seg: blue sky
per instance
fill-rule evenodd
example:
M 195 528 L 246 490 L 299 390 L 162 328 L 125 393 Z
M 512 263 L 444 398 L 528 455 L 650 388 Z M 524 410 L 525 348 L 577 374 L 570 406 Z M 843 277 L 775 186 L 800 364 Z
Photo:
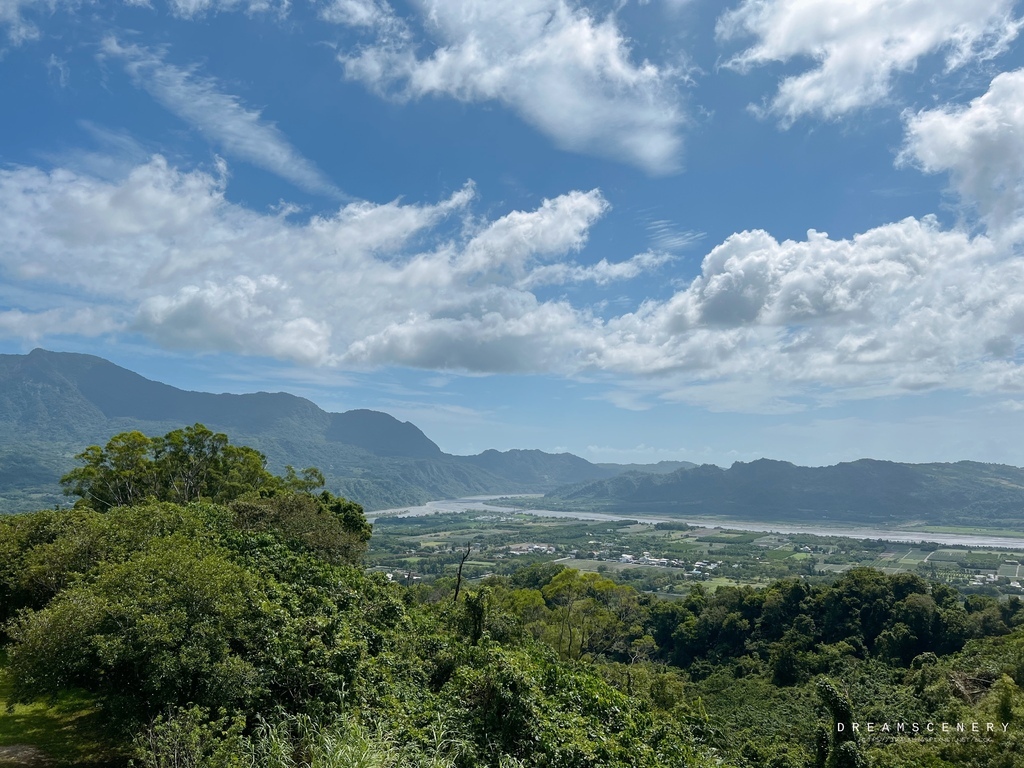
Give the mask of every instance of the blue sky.
M 373 407 L 417 424 L 447 452 L 474 453 L 490 447 L 567 450 L 595 461 L 643 462 L 676 459 L 722 464 L 765 456 L 818 466 L 866 456 L 909 461 L 982 460 L 1024 465 L 1024 260 L 1024 58 L 1020 35 L 1024 9 L 1009 0 L 655 0 L 581 3 L 567 0 L 193 0 L 93 3 L 77 0 L 0 0 L 0 351 L 19 354 L 35 347 L 92 353 L 179 387 L 209 391 L 292 391 L 330 410 Z

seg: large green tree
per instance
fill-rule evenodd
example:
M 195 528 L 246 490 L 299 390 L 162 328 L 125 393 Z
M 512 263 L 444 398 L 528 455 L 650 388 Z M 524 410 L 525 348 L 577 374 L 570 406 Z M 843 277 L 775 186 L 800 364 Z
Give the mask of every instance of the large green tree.
M 221 502 L 229 501 L 247 493 L 265 493 L 289 487 L 289 481 L 300 484 L 310 479 L 312 470 L 305 470 L 301 478 L 293 473 L 282 479 L 267 471 L 265 456 L 251 447 L 231 445 L 226 434 L 213 432 L 202 424 L 174 430 L 161 437 L 148 437 L 137 430 L 114 435 L 104 447 L 93 445 L 75 457 L 82 464 L 64 476 L 61 481 L 66 494 L 80 497 L 80 504 L 102 511 L 114 507 L 136 504 L 149 498 L 183 504 L 203 498 Z

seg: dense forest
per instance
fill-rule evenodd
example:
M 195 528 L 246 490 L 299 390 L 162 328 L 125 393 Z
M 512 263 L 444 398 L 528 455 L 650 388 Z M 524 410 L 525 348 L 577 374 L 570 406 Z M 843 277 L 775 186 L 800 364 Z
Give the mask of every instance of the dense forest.
M 405 766 L 591 768 L 602 766 L 754 766 L 836 768 L 847 766 L 1015 766 L 1023 763 L 1024 603 L 957 591 L 909 573 L 890 575 L 858 567 L 824 584 L 791 577 L 765 587 L 692 588 L 682 600 L 663 600 L 601 575 L 544 562 L 472 583 L 460 575 L 402 586 L 360 566 L 372 530 L 358 505 L 322 490 L 317 469 L 270 474 L 262 455 L 198 424 L 157 438 L 129 432 L 83 452 L 63 483 L 76 506 L 0 517 L 0 659 L 11 723 L 21 706 L 86 701 L 95 712 L 101 748 L 96 757 L 66 761 L 66 765 L 209 766 Z M 14 729 L 0 729 L 0 738 L 14 739 Z

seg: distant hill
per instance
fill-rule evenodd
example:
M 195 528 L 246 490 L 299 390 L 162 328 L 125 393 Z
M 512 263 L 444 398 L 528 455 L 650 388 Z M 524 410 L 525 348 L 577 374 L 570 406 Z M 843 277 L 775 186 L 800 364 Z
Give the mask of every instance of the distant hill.
M 707 465 L 661 474 L 627 472 L 608 479 L 564 486 L 546 495 L 545 502 L 556 508 L 581 508 L 685 516 L 724 516 L 755 521 L 829 522 L 885 525 L 923 523 L 1024 530 L 1024 468 L 973 462 L 910 464 L 865 459 L 826 467 L 800 467 L 787 462 L 762 459 L 748 463 L 737 462 L 728 469 Z
M 659 474 L 667 474 L 679 470 L 691 469 L 698 466 L 697 464 L 685 461 L 674 461 L 664 460 L 654 464 L 629 464 L 597 463 L 597 466 L 612 470 L 618 474 L 625 472 L 637 472 Z
M 152 436 L 198 422 L 265 453 L 273 471 L 316 466 L 324 472 L 330 490 L 358 501 L 369 510 L 418 504 L 434 499 L 486 494 L 549 493 L 544 502 L 551 507 L 684 516 L 711 515 L 753 520 L 854 523 L 888 525 L 918 522 L 1024 530 L 1024 469 L 970 462 L 913 465 L 867 459 L 814 469 L 765 459 L 728 468 L 669 461 L 651 465 L 594 464 L 571 454 L 550 454 L 535 450 L 486 451 L 473 457 L 448 455 L 413 424 L 373 410 L 327 413 L 309 400 L 285 393 L 219 394 L 186 391 L 148 379 L 96 356 L 36 350 L 26 355 L 0 355 L 0 513 L 66 504 L 56 480 L 75 465 L 73 456 L 91 444 L 103 444 L 114 434 L 134 428 Z
M 605 478 L 615 472 L 568 454 L 551 455 L 538 451 L 488 451 L 478 456 L 463 457 L 446 454 L 414 425 L 381 412 L 361 410 L 330 414 L 304 398 L 285 393 L 219 394 L 186 391 L 148 379 L 96 356 L 36 350 L 26 355 L 0 355 L 0 512 L 32 509 L 64 501 L 56 480 L 74 465 L 74 456 L 90 444 L 103 444 L 117 432 L 136 429 L 153 436 L 199 421 L 214 430 L 226 432 L 235 443 L 250 445 L 266 454 L 272 471 L 282 471 L 287 463 L 299 468 L 316 465 L 325 473 L 329 488 L 374 509 L 417 504 L 433 499 L 492 493 L 540 493 L 562 484 Z

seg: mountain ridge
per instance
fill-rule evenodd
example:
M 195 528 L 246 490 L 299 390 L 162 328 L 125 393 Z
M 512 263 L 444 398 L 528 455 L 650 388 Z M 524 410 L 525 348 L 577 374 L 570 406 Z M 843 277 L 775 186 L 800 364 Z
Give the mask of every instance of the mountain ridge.
M 711 464 L 664 474 L 626 472 L 607 479 L 567 485 L 546 494 L 545 503 L 560 510 L 569 508 L 699 517 L 715 516 L 758 521 L 852 523 L 889 526 L 916 523 L 1024 530 L 1024 468 L 969 461 L 911 464 L 874 459 L 860 459 L 823 467 L 804 467 L 780 460 L 760 459 L 750 462 L 736 462 L 726 469 Z
M 56 481 L 76 464 L 74 456 L 93 444 L 103 445 L 114 434 L 132 429 L 156 436 L 198 421 L 266 454 L 271 471 L 316 466 L 324 473 L 329 490 L 355 500 L 369 510 L 417 505 L 433 499 L 491 494 L 546 493 L 545 504 L 554 509 L 599 510 L 630 514 L 703 515 L 770 521 L 856 522 L 887 526 L 916 521 L 932 524 L 981 525 L 1024 531 L 1024 469 L 976 462 L 909 464 L 867 458 L 826 467 L 804 467 L 768 458 L 724 467 L 665 461 L 654 465 L 596 465 L 570 453 L 551 454 L 532 449 L 488 450 L 473 456 L 448 455 L 416 426 L 384 413 L 361 408 L 334 414 L 299 396 L 285 393 L 216 394 L 183 390 L 147 378 L 96 356 L 36 349 L 26 355 L 0 355 L 0 513 L 67 504 Z
M 104 444 L 114 433 L 134 429 L 153 435 L 198 422 L 265 453 L 272 470 L 281 471 L 285 465 L 316 466 L 323 471 L 332 490 L 360 502 L 369 509 L 418 504 L 434 498 L 495 493 L 543 492 L 564 483 L 606 477 L 613 473 L 576 456 L 569 462 L 562 456 L 536 451 L 533 462 L 524 462 L 518 452 L 488 452 L 485 458 L 457 456 L 445 453 L 415 425 L 379 411 L 360 409 L 331 414 L 305 398 L 287 393 L 218 394 L 185 390 L 152 380 L 97 356 L 37 349 L 25 355 L 0 355 L 0 503 L 9 511 L 47 506 L 63 501 L 56 480 L 74 465 L 74 456 L 91 444 Z

